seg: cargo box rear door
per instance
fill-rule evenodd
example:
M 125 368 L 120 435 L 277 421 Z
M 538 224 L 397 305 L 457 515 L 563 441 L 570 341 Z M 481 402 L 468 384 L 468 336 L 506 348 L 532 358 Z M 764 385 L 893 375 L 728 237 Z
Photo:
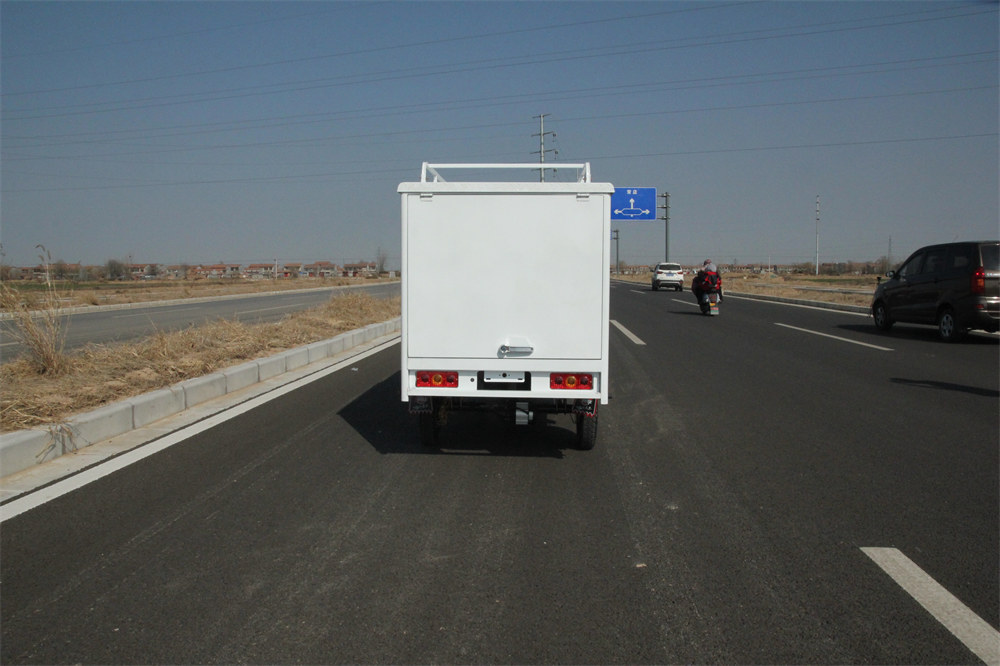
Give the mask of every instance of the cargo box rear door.
M 532 359 L 600 359 L 606 328 L 604 320 L 608 263 L 607 196 L 566 193 L 453 193 L 405 196 L 406 242 L 407 356 L 414 357 L 498 359 L 502 344 L 531 350 L 520 355 Z

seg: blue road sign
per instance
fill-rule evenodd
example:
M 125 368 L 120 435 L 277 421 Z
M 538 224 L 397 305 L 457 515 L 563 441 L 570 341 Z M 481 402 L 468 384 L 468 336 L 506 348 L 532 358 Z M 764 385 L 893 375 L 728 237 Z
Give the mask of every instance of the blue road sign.
M 624 220 L 651 221 L 656 219 L 656 189 L 651 187 L 626 187 L 624 188 L 615 188 L 611 198 L 611 220 Z

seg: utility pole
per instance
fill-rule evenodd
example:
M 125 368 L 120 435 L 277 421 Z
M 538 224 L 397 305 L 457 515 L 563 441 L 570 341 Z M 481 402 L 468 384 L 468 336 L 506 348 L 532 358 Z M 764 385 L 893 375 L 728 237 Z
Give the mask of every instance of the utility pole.
M 533 116 L 533 118 L 538 118 L 540 122 L 540 132 L 531 136 L 538 136 L 540 141 L 540 150 L 536 151 L 539 155 L 539 163 L 544 165 L 545 161 L 545 154 L 551 151 L 554 155 L 558 155 L 558 150 L 554 149 L 545 150 L 545 136 L 550 135 L 555 139 L 556 133 L 552 131 L 546 132 L 544 129 L 544 118 L 552 114 L 541 114 L 537 116 Z M 544 182 L 545 168 L 544 166 L 539 169 L 540 173 L 540 182 Z
M 819 276 L 819 245 L 820 223 L 820 198 L 817 194 L 816 201 L 816 229 L 815 252 L 815 275 Z
M 620 271 L 620 260 L 619 255 L 620 237 L 618 229 L 614 229 L 612 238 L 615 242 L 616 254 L 615 272 L 617 275 Z
M 664 261 L 669 261 L 669 240 L 670 198 L 669 192 L 658 195 L 664 199 L 664 205 L 657 207 L 660 209 L 664 210 L 664 216 L 659 219 L 663 219 L 665 223 L 665 246 Z

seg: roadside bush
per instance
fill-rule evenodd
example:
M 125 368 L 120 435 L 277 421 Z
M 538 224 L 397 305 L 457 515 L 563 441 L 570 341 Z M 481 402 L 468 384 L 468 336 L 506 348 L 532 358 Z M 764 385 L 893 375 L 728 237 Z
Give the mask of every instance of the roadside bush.
M 66 334 L 66 330 L 63 324 L 59 295 L 51 278 L 47 257 L 42 257 L 45 268 L 46 287 L 41 296 L 30 300 L 23 299 L 19 293 L 5 283 L 0 284 L 0 308 L 11 313 L 15 326 L 11 335 L 29 351 L 28 361 L 35 372 L 39 374 L 55 375 L 65 370 L 67 363 L 66 357 L 63 352 Z

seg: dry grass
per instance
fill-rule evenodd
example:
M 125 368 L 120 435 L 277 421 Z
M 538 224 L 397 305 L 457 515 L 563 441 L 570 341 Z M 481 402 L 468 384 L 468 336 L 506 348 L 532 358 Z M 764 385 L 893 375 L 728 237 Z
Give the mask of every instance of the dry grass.
M 223 320 L 177 332 L 160 333 L 138 342 L 109 345 L 91 345 L 79 352 L 65 355 L 65 366 L 61 372 L 40 374 L 30 359 L 20 359 L 0 366 L 0 430 L 7 431 L 62 422 L 73 414 L 219 370 L 253 358 L 259 358 L 399 316 L 400 299 L 377 299 L 361 292 L 335 296 L 325 306 L 291 315 L 278 323 L 246 324 Z
M 11 329 L 11 336 L 28 350 L 28 355 L 24 360 L 36 374 L 57 374 L 63 371 L 66 363 L 63 351 L 66 332 L 62 324 L 59 302 L 53 289 L 48 290 L 39 307 L 35 302 L 29 303 L 24 300 L 4 283 L 0 283 L 0 307 L 12 313 L 16 326 Z M 32 311 L 40 308 L 41 314 L 33 315 Z
M 40 257 L 45 267 L 45 280 L 40 293 L 31 294 L 32 298 L 25 298 L 23 294 L 12 288 L 6 283 L 0 283 L 0 309 L 10 312 L 16 325 L 11 331 L 13 337 L 29 351 L 25 361 L 36 374 L 58 375 L 65 369 L 66 359 L 63 353 L 66 332 L 61 315 L 61 299 L 53 282 L 50 277 L 48 255 L 43 246 L 39 246 L 43 253 Z

